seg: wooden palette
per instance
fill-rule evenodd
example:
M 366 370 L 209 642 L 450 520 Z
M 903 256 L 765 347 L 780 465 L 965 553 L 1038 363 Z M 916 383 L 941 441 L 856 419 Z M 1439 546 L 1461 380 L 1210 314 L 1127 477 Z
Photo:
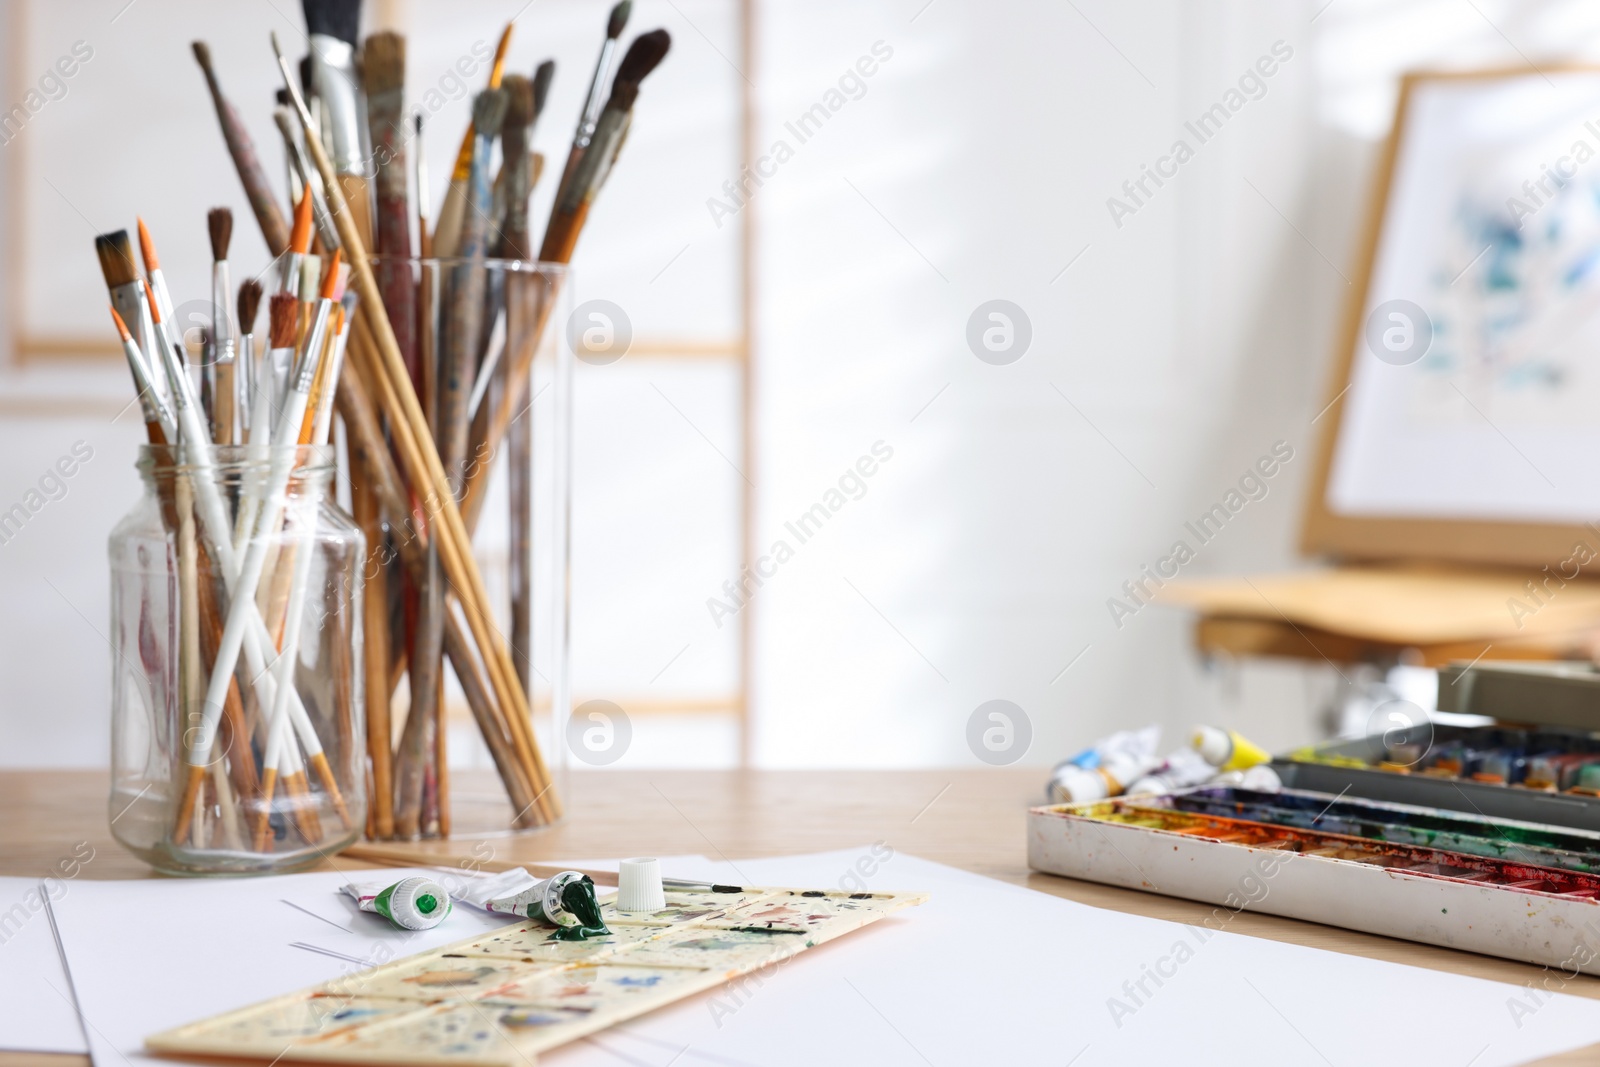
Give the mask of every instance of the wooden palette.
M 581 942 L 552 941 L 552 927 L 527 921 L 347 976 L 324 984 L 150 1036 L 145 1043 L 150 1052 L 295 1062 L 480 1065 L 530 1065 L 536 1054 L 761 969 L 927 899 L 926 893 L 864 893 L 772 888 L 731 891 L 668 891 L 666 908 L 658 912 L 621 914 L 609 903 L 602 908 L 609 935 Z

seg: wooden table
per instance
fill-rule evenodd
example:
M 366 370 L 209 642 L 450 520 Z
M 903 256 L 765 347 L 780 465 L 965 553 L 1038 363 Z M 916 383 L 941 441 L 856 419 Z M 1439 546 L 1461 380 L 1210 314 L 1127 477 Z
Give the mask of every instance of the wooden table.
M 1043 774 L 1039 769 L 906 771 L 587 771 L 571 775 L 566 822 L 535 834 L 454 841 L 417 847 L 419 863 L 450 856 L 524 860 L 686 853 L 733 859 L 841 849 L 881 841 L 901 851 L 1098 907 L 1199 925 L 1213 909 L 1208 905 L 1030 872 L 1025 863 L 1024 811 L 1039 800 Z M 96 850 L 79 877 L 97 879 L 150 876 L 148 870 L 113 842 L 107 827 L 106 778 L 99 772 L 0 772 L 0 876 L 43 876 L 84 840 Z M 1245 911 L 1230 923 L 1229 931 L 1520 985 L 1545 979 L 1544 968 Z M 462 775 L 456 781 L 458 808 L 500 802 L 493 777 Z M 0 1054 L 0 1067 L 78 1067 L 86 1057 Z M 1599 1045 L 1540 1062 L 1546 1064 L 1600 1064 Z M 1600 998 L 1600 979 L 1580 976 L 1563 984 L 1561 992 Z M 340 859 L 340 869 L 367 866 Z

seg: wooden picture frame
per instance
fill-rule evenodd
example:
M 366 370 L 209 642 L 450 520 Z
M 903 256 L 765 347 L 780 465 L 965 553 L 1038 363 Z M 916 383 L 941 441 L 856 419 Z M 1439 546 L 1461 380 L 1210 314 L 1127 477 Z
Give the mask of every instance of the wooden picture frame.
M 1311 483 L 1303 514 L 1300 548 L 1304 554 L 1353 561 L 1413 561 L 1532 567 L 1585 564 L 1588 570 L 1600 569 L 1600 508 L 1589 522 L 1527 521 L 1470 516 L 1363 514 L 1337 511 L 1329 504 L 1329 491 L 1354 378 L 1358 346 L 1364 343 L 1365 318 L 1374 295 L 1375 271 L 1389 224 L 1402 152 L 1415 120 L 1412 108 L 1418 89 L 1426 85 L 1530 78 L 1547 80 L 1562 74 L 1600 74 L 1600 66 L 1570 65 L 1535 71 L 1525 67 L 1464 72 L 1429 72 L 1408 74 L 1402 80 L 1393 127 L 1381 155 L 1352 279 L 1352 294 L 1344 314 L 1323 407 L 1313 421 L 1319 424 Z M 1575 546 L 1585 542 L 1591 550 L 1573 563 Z M 1600 117 L 1599 97 L 1592 112 Z

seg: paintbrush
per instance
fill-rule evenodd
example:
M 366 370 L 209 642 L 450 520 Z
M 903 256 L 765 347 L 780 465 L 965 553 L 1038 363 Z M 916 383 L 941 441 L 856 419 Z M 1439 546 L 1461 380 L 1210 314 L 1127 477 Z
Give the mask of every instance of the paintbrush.
M 405 37 L 388 31 L 367 37 L 362 57 L 368 119 L 377 168 L 374 185 L 376 233 L 374 250 L 381 258 L 376 269 L 386 311 L 406 365 L 414 381 L 420 377 L 416 340 L 416 311 L 410 263 L 411 248 L 408 204 L 403 99 L 405 67 Z
M 113 305 L 111 310 L 134 381 L 147 430 L 147 438 L 150 444 L 164 445 L 171 439 L 173 428 L 170 414 L 156 392 L 146 364 L 138 346 L 121 315 Z
M 173 295 L 166 288 L 166 275 L 162 273 L 162 261 L 155 256 L 155 241 L 143 219 L 139 219 L 139 253 L 144 261 L 144 276 L 149 284 L 145 287 L 149 298 L 150 313 L 159 327 L 157 333 L 166 338 L 166 344 L 152 347 L 150 358 L 154 363 L 158 354 L 163 361 L 176 348 L 180 353 L 184 348 L 184 336 L 178 325 L 178 319 L 173 313 Z M 173 400 L 174 409 L 178 404 L 178 397 L 171 392 L 171 385 L 168 381 L 168 394 Z
M 336 228 L 332 222 L 320 177 L 310 166 L 304 154 L 303 145 L 296 128 L 294 116 L 288 107 L 279 107 L 274 109 L 274 120 L 285 143 L 285 150 L 290 170 L 291 188 L 309 186 L 311 191 L 311 203 L 316 235 L 326 252 L 340 247 Z
M 338 264 L 336 254 L 319 301 L 318 321 L 326 324 L 324 352 L 315 369 L 311 389 L 306 398 L 298 444 L 326 445 L 331 421 L 333 388 L 328 383 L 337 379 L 348 332 L 347 314 L 354 309 L 354 295 L 328 312 L 323 310 L 332 298 L 338 297 L 348 270 Z M 284 636 L 278 664 L 279 686 L 271 720 L 276 725 L 289 719 L 289 697 L 293 689 L 294 664 L 298 662 L 300 638 L 314 559 L 313 542 L 316 525 L 315 502 L 306 500 L 293 518 L 297 530 L 294 540 L 294 563 L 285 612 Z M 286 791 L 299 803 L 306 804 L 304 832 L 320 838 L 320 823 L 310 805 L 308 787 L 302 773 L 287 763 L 276 768 L 284 777 Z M 322 775 L 327 761 L 321 750 L 307 752 L 327 787 L 332 775 Z M 350 826 L 350 816 L 336 790 L 328 789 L 330 798 L 343 822 Z M 313 356 L 318 332 L 314 327 L 305 357 Z M 288 756 L 287 740 L 279 736 L 279 756 Z M 274 726 L 281 735 L 284 727 Z
M 314 200 L 309 183 L 302 183 L 303 194 L 295 205 L 294 220 L 289 247 L 282 259 L 277 292 L 297 293 L 302 264 L 311 247 L 312 239 L 312 224 Z
M 254 327 L 264 289 L 258 280 L 251 278 L 240 285 L 237 298 L 237 323 L 240 334 L 238 345 L 239 379 L 238 406 L 240 421 L 240 443 L 248 443 L 254 423 L 256 401 L 261 389 L 260 367 L 256 354 Z
M 263 708 L 276 706 L 277 687 L 260 685 L 270 679 L 260 652 L 263 641 L 271 642 L 254 604 L 272 535 L 282 521 L 287 487 L 298 454 L 291 445 L 297 438 L 332 310 L 331 285 L 336 280 L 339 255 L 336 251 L 314 322 L 295 372 L 293 384 L 273 435 L 280 447 L 273 449 L 255 533 L 248 541 L 243 562 L 234 560 L 230 537 L 221 537 L 216 544 L 225 578 L 230 571 L 238 575 L 229 585 L 230 603 L 194 741 L 188 755 L 192 773 L 202 769 L 220 715 L 227 682 L 243 651 L 260 693 Z M 313 760 L 331 797 L 339 795 L 322 753 L 322 745 L 291 683 L 285 702 L 295 733 Z M 206 525 L 217 532 L 230 529 L 220 517 L 216 523 L 207 518 Z M 219 500 L 213 505 L 220 512 Z
M 569 262 L 593 201 L 619 152 L 642 80 L 661 63 L 670 47 L 670 34 L 660 29 L 636 37 L 618 67 L 611 94 L 597 121 L 594 138 L 582 155 L 567 190 L 556 198 L 540 250 L 540 261 L 563 263 Z M 541 333 L 554 301 L 543 299 L 533 328 L 524 334 L 525 338 L 507 371 L 505 395 L 493 414 L 480 449 L 493 455 L 500 445 L 520 401 Z M 483 504 L 482 484 L 491 465 L 479 464 L 474 467 L 460 500 L 467 525 L 471 528 Z
M 546 232 L 540 258 L 549 261 L 568 263 L 590 206 L 604 183 L 622 143 L 641 82 L 662 61 L 670 47 L 670 35 L 662 28 L 642 35 L 634 40 L 619 66 L 611 94 L 597 120 L 593 137 L 579 161 L 567 186 L 557 197 Z
M 300 310 L 300 323 L 296 340 L 297 346 L 304 341 L 314 316 L 319 292 L 322 285 L 322 261 L 317 256 L 308 256 L 302 261 L 301 268 L 299 292 Z
M 466 185 L 466 211 L 460 229 L 458 255 L 469 261 L 448 266 L 443 295 L 442 355 L 434 434 L 439 443 L 441 461 L 457 489 L 463 481 L 469 423 L 467 405 L 475 364 L 487 285 L 486 269 L 480 261 L 487 255 L 489 199 L 488 169 L 493 143 L 505 119 L 508 102 L 506 89 L 489 89 L 475 98 L 473 110 L 473 147 Z M 424 589 L 423 618 L 417 629 L 426 632 L 413 652 L 422 654 L 422 692 L 413 691 L 413 711 L 408 718 L 397 757 L 395 832 L 408 838 L 420 833 L 427 757 L 432 747 L 430 731 L 438 728 L 437 677 L 430 672 L 437 658 L 433 635 L 439 632 L 443 605 L 431 604 Z
M 269 302 L 269 346 L 266 369 L 271 385 L 272 406 L 274 413 L 280 413 L 287 399 L 294 356 L 299 313 L 299 302 L 294 292 L 280 292 L 272 296 Z M 270 436 L 271 424 L 261 429 Z
M 488 170 L 493 141 L 503 123 L 508 101 L 504 89 L 486 90 L 474 100 L 474 150 L 468 178 L 468 211 L 462 221 L 458 254 L 466 262 L 453 264 L 447 270 L 440 314 L 446 317 L 441 329 L 441 358 L 436 436 L 439 442 L 441 459 L 450 476 L 453 490 L 459 492 L 464 480 L 470 419 L 468 407 L 476 365 L 487 283 L 486 269 L 481 261 L 487 254 L 489 198 Z
M 541 62 L 532 81 L 509 75 L 503 85 L 509 95 L 506 120 L 502 130 L 502 168 L 497 180 L 497 190 L 505 201 L 500 228 L 491 254 L 501 259 L 526 260 L 531 257 L 531 238 L 529 230 L 528 196 L 538 177 L 530 147 L 534 128 L 543 109 L 555 69 L 554 61 Z M 508 344 L 503 343 L 490 351 L 478 370 L 477 380 L 468 407 L 473 422 L 472 451 L 478 452 L 486 426 L 481 408 L 492 381 L 499 381 L 498 369 Z M 523 286 L 523 279 L 507 279 L 497 271 L 497 287 L 484 331 L 485 340 L 493 333 L 495 321 L 504 308 L 506 285 Z
M 342 191 L 358 230 L 370 246 L 371 221 L 366 118 L 356 66 L 356 56 L 361 6 L 360 0 L 303 0 L 302 9 L 306 20 L 310 53 L 310 89 L 326 112 L 321 128 Z
M 139 324 L 144 316 L 141 310 L 144 291 L 133 258 L 130 237 L 125 229 L 111 233 L 98 235 L 95 239 L 95 246 L 104 278 L 110 294 L 112 305 L 125 323 Z M 147 350 L 149 346 L 146 338 L 142 337 L 138 341 Z
M 193 53 L 202 69 L 216 109 L 224 138 L 270 253 L 274 256 L 280 255 L 288 245 L 289 233 L 255 151 L 253 142 L 241 117 L 222 92 L 212 64 L 208 46 L 202 40 L 192 42 Z
M 444 259 L 460 255 L 461 230 L 467 220 L 471 170 L 475 148 L 475 126 L 471 126 L 464 134 L 438 218 L 432 242 L 432 255 Z M 500 87 L 514 23 L 507 23 L 499 41 L 488 79 L 487 89 L 494 90 Z M 421 189 L 418 195 L 425 195 Z
M 592 140 L 601 111 L 604 86 L 619 39 L 631 12 L 631 0 L 623 0 L 612 8 L 608 20 L 606 36 L 591 79 L 579 117 L 574 137 L 556 194 L 558 199 L 568 188 L 579 161 Z
M 231 209 L 213 208 L 207 215 L 208 234 L 213 257 L 212 280 L 213 322 L 210 329 L 211 357 L 206 366 L 207 380 L 211 387 L 211 416 L 214 443 L 221 445 L 236 444 L 235 408 L 237 396 L 236 375 L 236 347 L 237 329 L 234 322 L 234 310 L 230 298 L 232 290 L 229 274 L 228 256 L 233 221 Z

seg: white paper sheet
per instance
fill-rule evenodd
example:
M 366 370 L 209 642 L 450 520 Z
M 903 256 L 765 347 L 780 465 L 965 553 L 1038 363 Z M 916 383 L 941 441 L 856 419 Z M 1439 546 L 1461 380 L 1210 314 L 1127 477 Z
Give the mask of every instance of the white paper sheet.
M 1513 1064 L 1600 1041 L 1600 1002 L 1328 952 L 1227 933 L 1200 934 L 1182 925 L 1096 909 L 900 854 L 885 855 L 882 846 L 821 855 L 725 863 L 675 858 L 669 874 L 746 883 L 932 891 L 932 901 L 806 953 L 763 974 L 671 1007 L 540 1058 L 545 1067 L 868 1064 L 950 1067 L 992 1063 L 1235 1065 L 1244 1061 L 1283 1064 Z M 288 945 L 301 940 L 357 958 L 371 958 L 380 943 L 399 955 L 470 935 L 471 911 L 423 934 L 404 934 L 340 901 L 338 876 L 317 874 L 247 882 L 80 883 L 56 910 L 97 1065 L 155 1062 L 139 1051 L 148 1033 L 337 976 L 355 965 Z M 288 898 L 322 919 L 275 902 Z
M 53 906 L 92 1056 L 98 1067 L 161 1062 L 142 1053 L 144 1036 L 176 1026 L 503 926 L 506 918 L 459 907 L 440 926 L 419 933 L 397 929 L 380 915 L 361 912 L 341 888 L 348 881 L 370 878 L 375 872 L 355 871 L 349 873 L 323 872 L 258 879 L 79 881 Z M 422 873 L 450 885 L 449 876 L 433 869 L 394 869 L 393 880 Z
M 46 884 L 35 878 L 0 878 L 0 1003 L 6 1006 L 0 1014 L 0 1050 L 83 1054 L 87 1049 L 47 911 L 47 899 L 62 899 L 74 884 L 57 879 Z
M 1600 1002 L 1491 982 L 1228 933 L 1212 933 L 1206 941 L 1183 925 L 1093 908 L 900 854 L 884 859 L 865 848 L 821 855 L 680 866 L 681 876 L 796 886 L 930 890 L 931 901 L 796 957 L 773 972 L 665 1009 L 540 1058 L 541 1067 L 793 1065 L 855 1064 L 957 1067 L 980 1064 L 1129 1065 L 1367 1065 L 1423 1063 L 1479 1067 L 1519 1063 L 1600 1041 Z M 1142 979 L 1149 994 L 1135 1004 L 1122 986 Z M 1114 1017 L 1107 1003 L 1114 996 L 1133 1011 Z M 1156 967 L 1171 972 L 1158 987 L 1147 975 Z

